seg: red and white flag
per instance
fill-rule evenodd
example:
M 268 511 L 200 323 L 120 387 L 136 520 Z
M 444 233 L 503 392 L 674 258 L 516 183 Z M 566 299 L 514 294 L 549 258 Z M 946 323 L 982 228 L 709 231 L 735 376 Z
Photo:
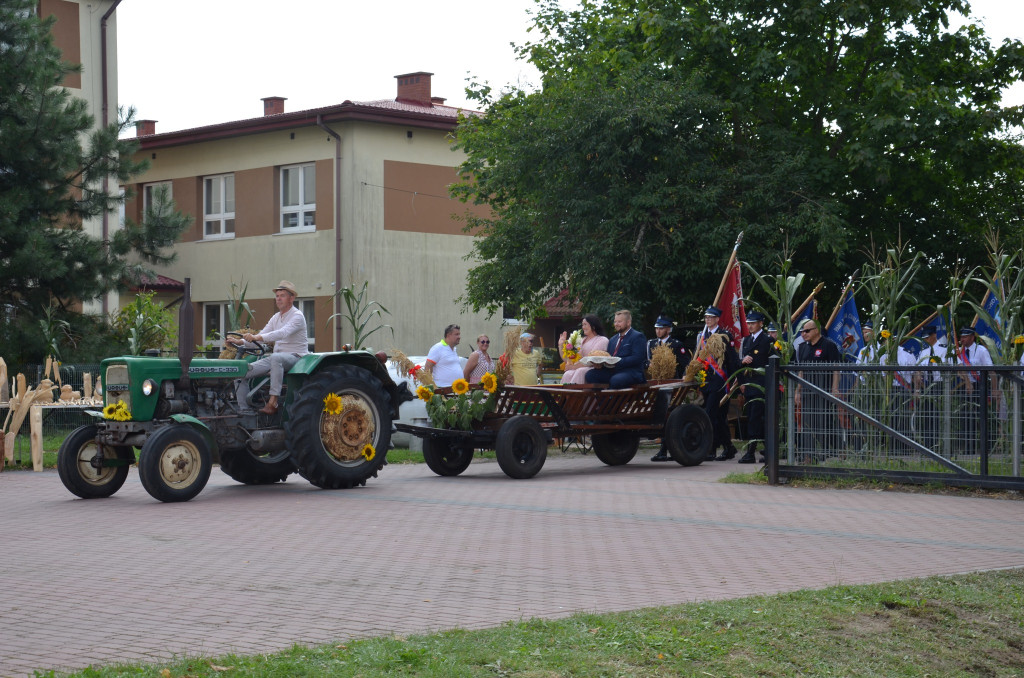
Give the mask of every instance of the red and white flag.
M 743 294 L 741 282 L 740 263 L 735 261 L 731 270 L 727 275 L 726 282 L 720 299 L 719 306 L 722 312 L 719 325 L 731 332 L 734 339 L 734 349 L 739 350 L 741 346 L 742 338 L 749 335 L 743 301 Z

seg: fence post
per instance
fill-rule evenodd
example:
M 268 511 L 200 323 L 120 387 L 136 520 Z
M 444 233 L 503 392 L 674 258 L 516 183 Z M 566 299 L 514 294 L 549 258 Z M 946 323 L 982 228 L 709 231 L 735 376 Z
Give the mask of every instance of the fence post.
M 979 424 L 978 429 L 980 457 L 980 475 L 988 475 L 989 439 L 989 423 L 988 419 L 989 411 L 988 405 L 989 391 L 989 374 L 985 371 L 980 372 L 977 384 L 978 390 L 978 396 L 980 401 Z
M 764 392 L 765 406 L 764 434 L 765 456 L 767 464 L 768 478 L 769 485 L 776 485 L 778 478 L 778 375 L 779 356 L 772 355 L 765 369 L 765 388 Z
M 1012 454 L 1012 462 L 1013 476 L 1021 476 L 1021 461 L 1020 457 L 1021 447 L 1021 383 L 1015 379 L 1010 381 L 1013 388 L 1012 423 L 1011 430 L 1012 440 L 1011 444 Z

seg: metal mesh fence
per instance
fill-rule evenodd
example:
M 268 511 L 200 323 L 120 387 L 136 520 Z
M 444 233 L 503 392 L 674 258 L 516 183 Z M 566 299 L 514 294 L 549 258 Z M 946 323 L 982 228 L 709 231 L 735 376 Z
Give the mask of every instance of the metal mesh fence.
M 863 366 L 841 365 L 788 366 L 782 370 L 779 461 L 792 465 L 827 465 L 874 469 L 911 469 L 921 471 L 946 471 L 950 469 L 934 458 L 940 456 L 972 474 L 1011 476 L 1021 476 L 1021 370 L 1007 367 L 920 366 L 916 367 Z

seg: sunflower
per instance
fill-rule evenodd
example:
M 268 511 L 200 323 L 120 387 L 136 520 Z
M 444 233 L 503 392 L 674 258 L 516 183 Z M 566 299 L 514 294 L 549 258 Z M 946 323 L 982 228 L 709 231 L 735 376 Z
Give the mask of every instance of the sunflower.
M 468 392 L 469 388 L 468 382 L 464 379 L 461 378 L 454 381 L 451 386 L 453 393 L 457 395 L 462 395 Z
M 774 342 L 774 348 L 777 350 L 781 351 L 782 349 L 782 343 L 778 340 Z
M 1024 335 L 1018 335 L 1014 338 L 1013 342 L 1015 345 L 1024 344 Z
M 375 450 L 372 444 L 367 443 L 362 450 L 362 455 L 366 461 L 372 461 L 375 457 Z
M 483 375 L 480 382 L 483 388 L 489 393 L 494 393 L 497 388 L 497 378 L 493 373 L 489 372 Z
M 120 401 L 117 403 L 112 403 L 103 408 L 103 415 L 105 419 L 113 419 L 118 408 L 118 404 Z
M 429 401 L 433 395 L 432 391 L 428 386 L 422 385 L 417 388 L 416 394 L 421 400 L 425 401 Z
M 323 399 L 324 405 L 324 412 L 333 415 L 341 414 L 343 408 L 342 398 L 332 391 Z
M 119 421 L 130 421 L 132 417 L 130 412 L 126 406 L 123 406 L 123 401 L 120 406 L 115 411 L 113 417 L 114 420 Z
M 892 337 L 892 335 L 890 331 L 886 330 L 882 330 L 880 334 L 881 339 L 886 340 L 887 340 Z

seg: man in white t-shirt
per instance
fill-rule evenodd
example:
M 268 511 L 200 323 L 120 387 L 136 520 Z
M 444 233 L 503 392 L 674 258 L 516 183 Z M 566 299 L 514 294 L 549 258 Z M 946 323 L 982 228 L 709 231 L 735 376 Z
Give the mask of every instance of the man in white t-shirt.
M 230 337 L 225 341 L 237 346 L 254 342 L 274 343 L 274 353 L 250 364 L 245 378 L 236 382 L 236 397 L 239 410 L 245 412 L 248 408 L 249 378 L 270 374 L 270 397 L 265 407 L 259 411 L 264 414 L 272 415 L 278 410 L 284 375 L 300 358 L 308 353 L 308 338 L 305 318 L 293 304 L 298 292 L 290 281 L 283 280 L 274 289 L 277 312 L 259 334 L 246 333 L 242 338 Z
M 459 326 L 453 324 L 446 327 L 444 331 L 444 339 L 432 346 L 428 353 L 424 369 L 432 374 L 436 387 L 449 387 L 457 379 L 463 378 L 463 371 L 460 360 L 456 352 L 456 348 L 461 338 L 461 331 Z

